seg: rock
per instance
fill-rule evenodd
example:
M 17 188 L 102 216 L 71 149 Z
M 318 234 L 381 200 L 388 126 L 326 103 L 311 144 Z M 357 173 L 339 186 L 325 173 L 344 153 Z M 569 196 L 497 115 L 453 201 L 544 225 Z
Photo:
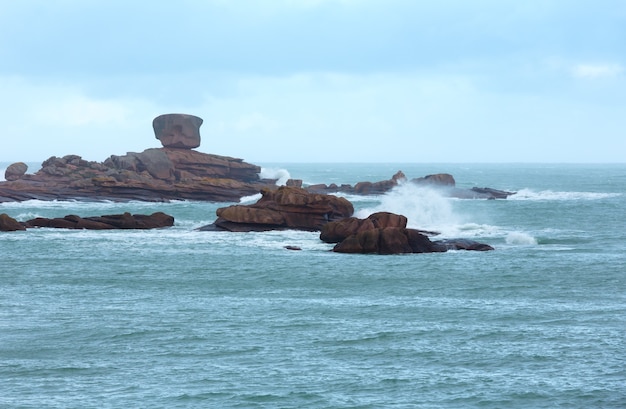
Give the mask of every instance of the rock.
M 0 231 L 8 232 L 11 231 L 21 231 L 27 229 L 23 225 L 5 213 L 0 214 Z
M 37 218 L 29 220 L 24 224 L 29 228 L 36 227 L 42 227 L 76 229 L 104 230 L 109 229 L 150 229 L 168 227 L 172 226 L 175 219 L 171 216 L 161 212 L 157 212 L 150 215 L 144 215 L 138 214 L 132 215 L 127 212 L 122 214 L 91 217 L 82 218 L 75 215 L 68 215 L 62 218 Z
M 433 243 L 435 243 L 444 246 L 449 250 L 463 250 L 484 251 L 495 250 L 492 246 L 482 243 L 467 239 L 447 239 L 443 240 L 438 240 Z
M 454 178 L 452 175 L 445 173 L 435 174 L 427 175 L 423 177 L 411 179 L 411 182 L 414 183 L 424 185 L 449 186 L 454 187 L 456 183 Z
M 284 246 L 284 248 L 286 248 L 284 249 L 298 251 L 302 250 L 301 247 L 297 246 L 289 245 Z
M 238 201 L 241 197 L 255 194 L 268 185 L 259 179 L 260 167 L 244 162 L 240 159 L 223 156 L 207 154 L 191 150 L 167 148 L 153 148 L 140 153 L 131 153 L 121 156 L 113 155 L 102 163 L 87 161 L 76 155 L 68 155 L 61 158 L 52 157 L 43 162 L 41 170 L 32 175 L 24 175 L 20 180 L 0 182 L 0 202 L 30 200 L 28 199 L 51 200 L 77 199 L 124 201 L 135 200 L 148 201 L 191 200 L 202 200 L 219 202 Z
M 318 231 L 328 222 L 351 216 L 354 210 L 352 204 L 344 198 L 329 195 L 309 193 L 305 189 L 289 186 L 281 186 L 276 189 L 266 188 L 261 190 L 262 197 L 253 205 L 235 205 L 217 209 L 216 213 L 219 218 L 211 225 L 202 227 L 198 230 L 224 230 L 240 232 L 291 229 L 311 231 Z
M 515 193 L 488 188 L 475 188 L 469 189 L 457 188 L 455 180 L 452 175 L 444 173 L 439 173 L 411 179 L 409 183 L 436 188 L 445 196 L 466 199 L 503 199 Z M 408 180 L 402 171 L 398 171 L 391 179 L 377 182 L 373 182 L 365 181 L 356 183 L 354 186 L 343 184 L 340 187 L 335 184 L 328 185 L 322 184 L 311 185 L 305 188 L 310 192 L 331 194 L 332 193 L 341 193 L 365 195 L 381 194 L 385 193 Z
M 22 162 L 17 162 L 8 166 L 5 171 L 5 179 L 8 181 L 14 181 L 19 179 L 24 176 L 28 168 L 26 164 Z
M 196 116 L 184 114 L 166 114 L 156 117 L 153 121 L 153 126 L 156 138 L 159 139 L 164 147 L 174 148 L 191 149 L 196 148 L 200 146 L 200 136 L 199 129 L 203 122 L 202 119 Z
M 341 253 L 378 254 L 400 254 L 411 253 L 444 252 L 447 250 L 445 246 L 431 242 L 427 236 L 420 233 L 417 230 L 398 227 L 387 227 L 370 229 L 356 233 L 346 238 L 334 247 L 332 251 Z
M 387 212 L 379 212 L 371 215 L 365 219 L 360 219 L 351 217 L 325 224 L 322 228 L 320 235 L 320 239 L 327 243 L 336 243 L 340 242 L 351 235 L 368 230 L 379 228 L 394 227 L 398 227 L 402 228 L 406 227 L 407 221 L 407 217 Z

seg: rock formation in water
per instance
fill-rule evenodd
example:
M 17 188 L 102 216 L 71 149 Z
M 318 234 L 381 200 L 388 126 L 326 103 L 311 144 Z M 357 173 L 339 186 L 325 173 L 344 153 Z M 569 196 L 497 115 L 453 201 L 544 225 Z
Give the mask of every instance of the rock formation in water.
M 37 218 L 29 220 L 23 223 L 24 227 L 28 228 L 41 227 L 75 229 L 102 230 L 117 229 L 153 229 L 173 226 L 175 218 L 162 212 L 157 212 L 150 215 L 132 214 L 127 212 L 122 214 L 107 215 L 90 217 L 83 218 L 75 215 L 68 215 L 62 218 Z
M 26 228 L 19 222 L 5 213 L 0 214 L 0 231 L 8 232 L 11 231 L 17 231 L 26 230 Z
M 426 186 L 434 188 L 440 191 L 443 195 L 451 197 L 467 199 L 504 199 L 516 193 L 490 188 L 481 188 L 475 187 L 467 189 L 456 187 L 456 182 L 452 175 L 444 173 L 434 174 L 408 180 L 403 171 L 398 171 L 391 179 L 382 181 L 374 182 L 365 181 L 356 183 L 354 186 L 348 184 L 336 185 L 317 184 L 306 187 L 306 189 L 312 192 L 331 194 L 334 193 L 341 193 L 363 195 L 383 194 L 404 183 L 412 183 L 421 186 Z
M 59 199 L 128 201 L 133 200 L 147 201 L 192 200 L 215 201 L 219 202 L 236 201 L 241 197 L 258 193 L 260 189 L 275 182 L 259 180 L 260 167 L 236 158 L 198 152 L 192 149 L 200 143 L 199 127 L 203 120 L 195 116 L 180 114 L 167 114 L 154 119 L 155 136 L 163 143 L 163 148 L 151 148 L 139 153 L 130 152 L 123 156 L 112 155 L 102 163 L 83 160 L 79 155 L 69 155 L 62 157 L 52 157 L 43 162 L 41 169 L 34 174 L 26 174 L 25 165 L 19 163 L 11 164 L 5 173 L 6 182 L 0 182 L 0 202 L 29 200 L 29 199 L 52 200 Z
M 360 219 L 352 217 L 329 223 L 323 226 L 320 235 L 321 240 L 328 243 L 337 243 L 333 249 L 334 252 L 344 253 L 377 254 L 394 254 L 444 252 L 448 250 L 494 250 L 491 246 L 466 239 L 451 239 L 431 241 L 428 235 L 435 235 L 439 233 L 425 231 L 406 227 L 407 217 L 387 212 L 379 212 L 371 215 L 365 219 Z
M 354 211 L 353 205 L 344 198 L 323 194 L 310 193 L 301 188 L 290 186 L 284 186 L 273 189 L 265 187 L 261 192 L 262 196 L 256 203 L 249 205 L 233 205 L 228 207 L 220 208 L 216 211 L 218 218 L 213 224 L 201 228 L 198 230 L 226 230 L 236 232 L 261 231 L 289 229 L 312 231 L 318 231 L 328 222 L 350 217 Z

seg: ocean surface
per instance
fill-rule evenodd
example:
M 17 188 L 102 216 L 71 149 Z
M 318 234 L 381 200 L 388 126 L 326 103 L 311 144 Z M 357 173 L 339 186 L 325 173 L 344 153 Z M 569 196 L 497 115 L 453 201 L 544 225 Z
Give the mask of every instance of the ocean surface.
M 602 408 L 626 408 L 626 165 L 500 164 L 262 164 L 265 175 L 302 179 L 307 184 L 388 180 L 399 169 L 410 178 L 441 172 L 453 173 L 459 187 L 488 187 L 519 192 L 505 200 L 461 200 L 442 197 L 435 191 L 404 185 L 385 195 L 368 197 L 348 196 L 360 218 L 380 209 L 406 215 L 411 227 L 440 231 L 445 238 L 465 237 L 493 245 L 496 251 L 397 255 L 392 256 L 336 254 L 312 232 L 287 231 L 258 233 L 201 232 L 193 230 L 214 221 L 216 208 L 231 204 L 178 201 L 169 203 L 51 202 L 34 201 L 0 204 L 0 211 L 22 221 L 35 217 L 94 216 L 126 212 L 148 214 L 161 210 L 176 217 L 173 228 L 147 231 L 84 231 L 45 229 L 0 233 L 0 408 Z M 301 251 L 285 250 L 287 245 L 301 247 Z M 257 197 L 242 199 L 251 204 Z

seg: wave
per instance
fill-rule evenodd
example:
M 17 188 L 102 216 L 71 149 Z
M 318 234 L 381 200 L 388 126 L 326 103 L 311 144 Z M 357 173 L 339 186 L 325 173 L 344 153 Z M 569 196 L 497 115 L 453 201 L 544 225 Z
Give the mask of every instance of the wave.
M 620 193 L 583 192 L 576 192 L 554 191 L 550 190 L 536 191 L 529 189 L 521 189 L 515 194 L 507 198 L 507 200 L 520 201 L 556 201 L 579 200 L 598 200 L 615 197 L 623 195 Z
M 289 172 L 285 169 L 273 168 L 261 168 L 261 171 L 258 176 L 262 179 L 277 179 L 276 184 L 278 186 L 284 186 L 291 177 Z
M 361 218 L 365 218 L 376 212 L 385 211 L 403 215 L 408 218 L 407 227 L 442 231 L 449 227 L 459 225 L 462 221 L 460 217 L 453 211 L 452 204 L 449 198 L 445 197 L 438 190 L 413 184 L 403 184 L 395 187 L 384 195 L 378 196 L 379 204 L 373 207 L 363 208 L 355 212 L 355 216 Z

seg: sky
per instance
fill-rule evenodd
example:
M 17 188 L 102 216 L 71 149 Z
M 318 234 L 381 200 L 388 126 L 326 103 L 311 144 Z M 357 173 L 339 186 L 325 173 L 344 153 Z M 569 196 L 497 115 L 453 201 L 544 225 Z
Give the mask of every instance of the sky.
M 255 164 L 306 162 L 488 163 L 527 162 L 572 163 L 626 163 L 626 2 L 622 0 L 240 0 L 191 0 L 145 2 L 122 0 L 0 0 L 0 162 L 39 162 L 50 157 L 77 154 L 88 160 L 102 161 L 109 157 L 161 146 L 152 129 L 152 118 L 165 113 L 189 113 L 203 118 L 199 151 L 240 158 Z

